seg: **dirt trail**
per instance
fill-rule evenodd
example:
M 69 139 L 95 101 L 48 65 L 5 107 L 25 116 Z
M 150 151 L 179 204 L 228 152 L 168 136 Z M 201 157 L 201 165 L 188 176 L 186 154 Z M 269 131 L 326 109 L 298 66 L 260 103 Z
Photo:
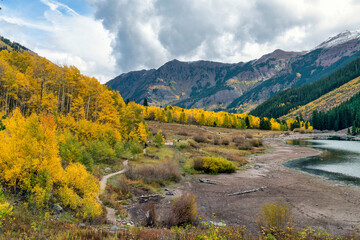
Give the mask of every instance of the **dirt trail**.
M 120 171 L 116 172 L 103 176 L 101 180 L 100 181 L 100 195 L 104 193 L 107 184 L 107 180 L 112 177 L 116 175 L 122 174 L 126 172 L 128 168 L 128 160 L 127 160 L 123 162 L 124 167 L 125 168 Z M 115 224 L 116 222 L 116 215 L 115 217 L 116 210 L 105 206 L 107 211 L 107 218 L 106 216 L 107 221 Z M 101 200 L 99 200 L 102 204 Z

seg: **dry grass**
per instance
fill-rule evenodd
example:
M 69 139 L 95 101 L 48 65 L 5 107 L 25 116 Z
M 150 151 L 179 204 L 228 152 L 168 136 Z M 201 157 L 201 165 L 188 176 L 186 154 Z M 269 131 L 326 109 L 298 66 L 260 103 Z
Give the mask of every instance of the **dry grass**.
M 177 164 L 168 162 L 166 163 L 156 164 L 140 166 L 136 166 L 130 165 L 129 169 L 125 174 L 128 179 L 135 180 L 141 180 L 147 184 L 151 184 L 155 183 L 161 186 L 165 186 L 167 182 L 179 182 L 181 179 L 181 177 Z
M 221 141 L 219 137 L 215 137 L 213 143 L 215 145 L 220 145 L 221 143 Z
M 147 215 L 145 226 L 148 227 L 152 227 L 156 226 L 156 214 L 155 207 L 153 202 L 149 202 L 147 206 L 147 210 L 148 216 Z
M 228 139 L 223 139 L 221 143 L 223 145 L 229 145 L 230 144 L 230 140 Z
M 205 143 L 209 141 L 204 135 L 196 135 L 198 136 L 194 136 L 193 139 L 195 141 L 198 143 Z
M 197 157 L 193 159 L 193 168 L 197 171 L 202 171 L 203 169 L 203 163 L 204 161 L 202 157 Z
M 184 136 L 189 136 L 189 133 L 185 132 L 178 132 L 177 135 Z
M 169 217 L 168 224 L 169 227 L 176 226 L 186 226 L 186 225 L 195 223 L 195 222 L 197 218 L 197 207 L 196 196 L 190 193 L 186 193 L 181 196 L 173 201 L 171 208 Z
M 113 185 L 114 184 L 108 183 L 104 192 L 100 197 L 100 198 L 104 205 L 116 209 L 116 213 L 122 217 L 125 217 L 127 214 L 124 208 L 120 203 L 121 200 L 124 200 L 132 197 L 132 195 L 125 181 L 125 179 L 120 179 L 119 184 L 121 184 L 121 188 Z M 122 178 L 124 178 L 123 175 Z

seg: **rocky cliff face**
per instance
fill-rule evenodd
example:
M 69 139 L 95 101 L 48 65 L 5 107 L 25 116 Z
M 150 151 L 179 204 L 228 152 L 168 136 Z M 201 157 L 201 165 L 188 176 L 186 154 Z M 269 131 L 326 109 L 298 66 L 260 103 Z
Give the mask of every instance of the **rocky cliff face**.
M 288 52 L 277 50 L 256 60 L 231 64 L 206 61 L 186 62 L 175 60 L 169 62 L 157 69 L 137 71 L 123 74 L 108 82 L 107 85 L 120 92 L 124 98 L 141 102 L 146 97 L 150 104 L 158 106 L 170 104 L 188 108 L 200 108 L 214 110 L 223 110 L 235 112 L 247 112 L 252 109 L 278 92 L 290 87 L 302 85 L 319 79 L 331 73 L 360 56 L 360 32 L 354 31 L 347 31 L 327 40 L 308 52 Z

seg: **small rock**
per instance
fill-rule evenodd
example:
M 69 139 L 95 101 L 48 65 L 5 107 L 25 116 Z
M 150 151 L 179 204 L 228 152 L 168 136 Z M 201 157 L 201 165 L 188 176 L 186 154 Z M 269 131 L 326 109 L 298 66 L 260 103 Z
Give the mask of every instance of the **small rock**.
M 127 223 L 127 226 L 132 226 L 132 224 L 131 223 Z
M 114 226 L 110 227 L 110 231 L 115 231 L 116 232 L 120 230 L 120 227 L 117 225 L 112 225 Z
M 164 194 L 167 195 L 171 196 L 175 195 L 173 192 L 169 191 Z
M 261 166 L 259 165 L 255 165 L 254 168 L 257 169 L 261 168 Z
M 169 189 L 167 188 L 164 189 L 165 191 L 169 191 Z
M 63 210 L 63 208 L 58 204 L 54 204 L 53 209 L 57 212 L 62 212 Z
M 88 226 L 84 223 L 81 223 L 79 224 L 80 228 L 86 228 Z
M 107 172 L 111 172 L 111 168 L 109 167 L 107 167 L 107 169 L 106 167 L 104 171 Z

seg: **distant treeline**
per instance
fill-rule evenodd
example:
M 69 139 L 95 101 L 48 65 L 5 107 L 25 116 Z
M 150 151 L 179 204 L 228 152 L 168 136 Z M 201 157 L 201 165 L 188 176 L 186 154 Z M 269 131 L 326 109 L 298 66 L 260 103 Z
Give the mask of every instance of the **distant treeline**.
M 359 93 L 346 102 L 331 110 L 327 112 L 322 112 L 314 111 L 312 118 L 312 123 L 315 129 L 324 130 L 335 130 L 335 131 L 351 127 L 351 130 L 349 130 L 349 133 L 356 135 L 360 133 L 360 93 Z
M 257 108 L 250 112 L 250 114 L 261 117 L 278 118 L 287 114 L 293 109 L 306 104 L 339 87 L 357 77 L 360 75 L 360 59 L 357 59 L 344 67 L 327 76 L 320 79 L 312 83 L 282 91 L 258 106 Z
M 280 120 L 272 118 L 260 117 L 262 118 L 246 114 L 236 114 L 225 112 L 217 112 L 207 111 L 200 109 L 185 109 L 173 106 L 167 106 L 164 108 L 152 106 L 143 106 L 143 110 L 142 110 L 144 119 L 149 120 L 154 120 L 164 122 L 171 122 L 192 124 L 204 126 L 246 129 L 276 130 L 280 130 L 283 131 L 292 130 L 296 128 L 309 129 L 311 131 L 312 127 L 308 121 L 304 121 L 298 118 L 296 119 Z

